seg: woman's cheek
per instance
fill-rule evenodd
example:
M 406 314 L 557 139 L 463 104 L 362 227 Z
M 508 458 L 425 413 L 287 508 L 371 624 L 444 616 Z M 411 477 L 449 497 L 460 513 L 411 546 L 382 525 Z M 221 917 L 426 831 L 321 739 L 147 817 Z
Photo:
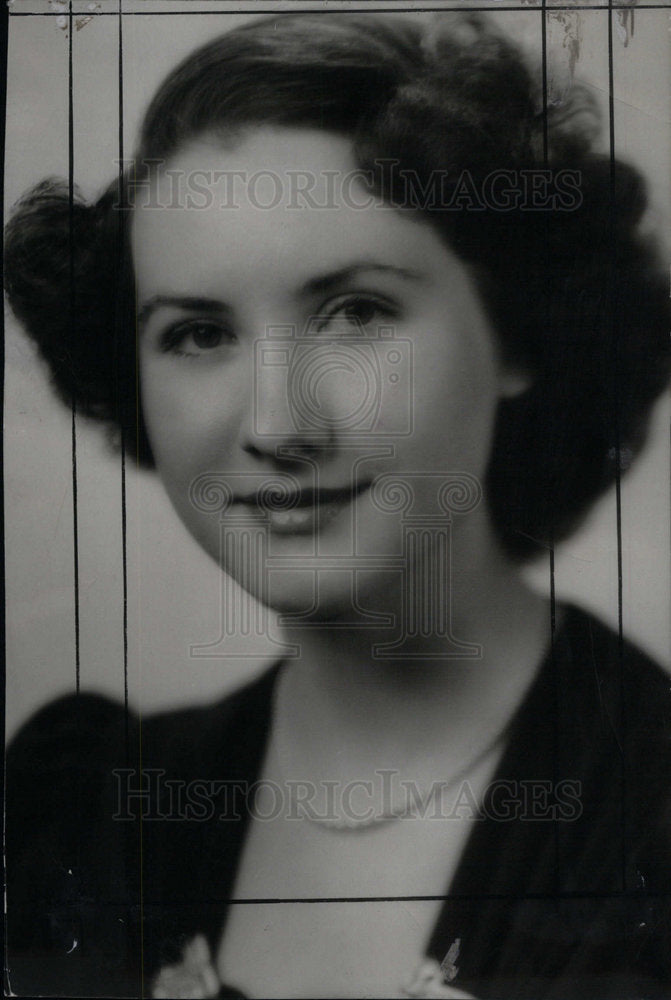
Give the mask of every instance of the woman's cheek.
M 419 342 L 415 354 L 414 380 L 415 428 L 414 443 L 417 457 L 437 461 L 436 449 L 442 450 L 444 468 L 459 468 L 477 475 L 482 474 L 489 454 L 498 397 L 492 351 L 477 331 L 453 331 L 444 327 L 435 332 L 427 349 Z
M 223 394 L 214 390 L 205 379 L 194 378 L 187 367 L 191 362 L 185 361 L 166 364 L 147 365 L 142 380 L 143 414 L 153 451 L 158 463 L 167 471 L 172 470 L 172 475 L 181 478 L 190 471 L 197 473 L 200 464 L 207 461 L 216 448 L 218 437 L 223 436 L 230 422 L 222 411 Z
M 219 516 L 199 509 L 193 502 L 192 485 L 197 478 L 205 473 L 221 473 L 231 470 L 235 464 L 234 447 L 236 422 L 234 414 L 228 412 L 225 393 L 208 391 L 202 384 L 184 389 L 184 379 L 176 383 L 153 371 L 143 377 L 143 414 L 155 462 L 156 472 L 174 509 L 189 532 L 203 549 L 215 559 L 219 559 Z

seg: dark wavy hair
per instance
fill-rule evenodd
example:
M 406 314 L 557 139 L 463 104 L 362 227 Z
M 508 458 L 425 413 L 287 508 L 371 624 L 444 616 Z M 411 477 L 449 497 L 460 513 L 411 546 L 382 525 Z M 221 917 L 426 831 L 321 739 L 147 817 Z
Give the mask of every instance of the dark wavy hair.
M 375 15 L 293 13 L 254 20 L 200 47 L 170 74 L 151 101 L 141 132 L 133 175 L 151 170 L 146 161 L 168 160 L 189 140 L 204 133 L 226 136 L 253 124 L 309 126 L 350 136 L 359 166 L 375 168 L 375 183 L 389 202 L 404 208 L 390 164 L 411 173 L 421 186 L 437 171 L 454 180 L 467 171 L 475 186 L 493 172 L 570 168 L 579 180 L 580 197 L 568 210 L 530 211 L 525 204 L 503 212 L 490 205 L 449 212 L 434 204 L 420 208 L 448 245 L 469 265 L 506 357 L 532 374 L 529 390 L 500 404 L 487 479 L 487 495 L 492 519 L 509 553 L 521 559 L 567 535 L 644 440 L 650 407 L 670 375 L 668 285 L 654 245 L 640 226 L 647 203 L 644 181 L 634 168 L 592 151 L 599 118 L 586 90 L 576 87 L 560 101 L 543 108 L 542 88 L 515 45 L 482 16 L 446 11 L 429 22 Z M 89 206 L 63 182 L 45 180 L 20 201 L 6 231 L 6 285 L 12 309 L 34 338 L 50 366 L 57 390 L 80 411 L 120 427 L 127 446 L 145 466 L 153 464 L 138 397 L 133 273 L 127 232 L 132 195 L 129 173 Z

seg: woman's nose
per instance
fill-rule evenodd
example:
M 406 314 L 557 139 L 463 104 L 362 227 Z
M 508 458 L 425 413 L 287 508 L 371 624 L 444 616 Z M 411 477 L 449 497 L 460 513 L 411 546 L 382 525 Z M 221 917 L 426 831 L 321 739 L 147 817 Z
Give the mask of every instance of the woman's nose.
M 339 399 L 343 398 L 342 375 L 342 366 L 334 356 L 332 348 L 322 342 L 295 334 L 291 326 L 278 329 L 270 328 L 268 333 L 255 341 L 251 369 L 249 396 L 245 401 L 245 417 L 242 427 L 242 445 L 246 450 L 280 459 L 287 450 L 316 456 L 330 452 L 336 443 L 339 415 Z

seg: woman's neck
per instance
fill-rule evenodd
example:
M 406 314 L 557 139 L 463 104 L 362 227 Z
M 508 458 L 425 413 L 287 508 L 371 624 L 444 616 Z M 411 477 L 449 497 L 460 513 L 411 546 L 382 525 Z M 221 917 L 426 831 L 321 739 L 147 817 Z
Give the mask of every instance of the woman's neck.
M 276 709 L 283 726 L 290 730 L 296 759 L 310 764 L 322 779 L 356 780 L 385 767 L 424 772 L 458 763 L 481 752 L 484 746 L 501 733 L 525 694 L 546 653 L 550 634 L 550 613 L 547 601 L 528 589 L 516 570 L 503 559 L 491 559 L 477 583 L 473 573 L 451 575 L 462 583 L 451 595 L 453 636 L 481 647 L 479 657 L 440 656 L 440 640 L 434 636 L 416 638 L 404 659 L 374 657 L 373 647 L 390 639 L 389 630 L 343 629 L 335 622 L 323 622 L 317 627 L 290 630 L 289 638 L 300 646 L 300 656 L 289 664 L 278 687 Z

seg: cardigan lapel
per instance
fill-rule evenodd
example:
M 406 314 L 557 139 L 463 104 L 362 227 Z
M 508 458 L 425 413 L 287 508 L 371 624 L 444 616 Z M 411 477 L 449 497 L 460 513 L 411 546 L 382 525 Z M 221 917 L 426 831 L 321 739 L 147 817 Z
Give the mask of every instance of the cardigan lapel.
M 595 998 L 634 995 L 619 991 L 618 963 L 632 946 L 626 939 L 642 907 L 624 895 L 622 823 L 621 744 L 618 720 L 622 713 L 614 637 L 596 625 L 601 641 L 608 635 L 610 648 L 592 658 L 592 621 L 571 607 L 532 688 L 510 725 L 507 748 L 482 804 L 482 816 L 468 842 L 426 952 L 440 964 L 452 944 L 459 938 L 459 973 L 453 984 L 480 998 Z M 605 655 L 608 669 L 601 673 Z
M 199 717 L 199 732 L 193 732 L 193 721 L 183 725 L 189 740 L 175 742 L 180 751 L 173 751 L 173 761 L 163 764 L 170 776 L 181 776 L 184 781 L 201 780 L 218 783 L 206 820 L 171 822 L 167 820 L 143 823 L 143 977 L 147 994 L 158 969 L 181 961 L 184 946 L 198 934 L 204 934 L 210 946 L 211 954 L 215 955 L 225 922 L 250 816 L 248 798 L 262 766 L 270 727 L 272 694 L 280 664 L 276 664 L 255 681 Z M 164 740 L 159 730 L 150 736 L 157 748 Z M 159 799 L 158 811 L 167 815 L 171 807 Z M 173 742 L 175 721 L 169 720 Z M 164 797 L 169 798 L 169 787 Z

